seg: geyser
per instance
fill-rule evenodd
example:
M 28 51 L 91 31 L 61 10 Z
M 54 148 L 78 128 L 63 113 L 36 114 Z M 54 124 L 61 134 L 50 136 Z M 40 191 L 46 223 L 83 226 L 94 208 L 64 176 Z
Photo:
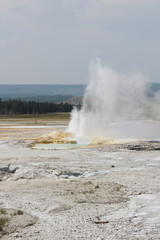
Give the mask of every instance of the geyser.
M 89 68 L 90 73 L 90 77 L 84 98 L 81 110 L 74 109 L 71 114 L 71 120 L 69 124 L 68 131 L 74 133 L 77 142 L 81 143 L 94 141 L 96 139 L 109 139 L 113 140 L 128 139 L 142 139 L 140 140 L 160 139 L 159 111 L 160 95 L 158 91 L 155 95 L 149 98 L 150 84 L 147 78 L 140 73 L 136 73 L 131 75 L 121 75 L 111 69 L 101 65 L 100 60 L 91 61 Z

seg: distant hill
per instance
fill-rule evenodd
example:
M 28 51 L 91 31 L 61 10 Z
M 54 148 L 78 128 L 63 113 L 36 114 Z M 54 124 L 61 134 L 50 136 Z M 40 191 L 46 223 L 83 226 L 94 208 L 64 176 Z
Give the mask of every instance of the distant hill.
M 20 99 L 22 101 L 27 102 L 31 101 L 36 102 L 40 102 L 57 103 L 66 103 L 76 105 L 82 104 L 82 101 L 83 97 L 77 97 L 70 95 L 52 95 L 54 96 L 46 95 L 41 95 L 37 96 L 25 97 L 19 96 L 17 99 L 17 96 L 12 96 L 14 95 L 8 96 L 9 95 L 5 95 L 1 96 L 2 101 L 11 100 L 15 100 Z
M 148 85 L 150 86 L 149 87 L 147 95 L 149 97 L 153 97 L 156 92 L 160 91 L 160 83 L 152 83 Z
M 83 97 L 73 97 L 75 96 L 72 97 L 65 101 L 62 102 L 65 103 L 76 105 L 80 105 L 79 104 L 81 105 L 83 101 Z
M 53 103 L 59 102 L 63 102 L 68 100 L 74 96 L 70 95 L 52 95 L 54 96 L 46 95 L 38 95 L 40 96 L 26 97 L 22 98 L 24 97 L 19 98 L 23 101 L 27 101 L 28 103 L 28 101 L 43 102 L 55 102 Z
M 156 92 L 160 90 L 160 83 L 151 83 L 151 91 Z
M 83 96 L 85 91 L 86 85 L 81 84 L 65 85 L 44 85 L 46 84 L 41 85 L 37 84 L 38 85 L 33 84 L 35 85 L 0 85 L 0 97 L 3 99 L 10 98 L 12 99 L 34 97 L 45 95 L 51 96 L 56 95 L 67 95 L 79 97 L 79 96 Z
M 81 104 L 85 92 L 86 86 L 87 85 L 82 85 L 78 84 L 80 85 L 0 85 L 0 97 L 2 100 L 15 99 L 20 99 L 23 101 L 48 102 L 65 102 L 73 104 Z M 153 97 L 155 92 L 160 91 L 160 83 L 150 83 L 148 89 L 147 97 Z

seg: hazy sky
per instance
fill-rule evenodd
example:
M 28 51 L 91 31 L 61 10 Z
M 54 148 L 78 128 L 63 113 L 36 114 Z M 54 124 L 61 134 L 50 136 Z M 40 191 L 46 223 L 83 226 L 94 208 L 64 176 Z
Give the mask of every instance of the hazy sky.
M 160 82 L 160 0 L 0 0 L 0 84 L 20 84 L 33 83 L 38 84 L 45 83 L 61 84 L 80 83 L 86 83 L 88 76 L 88 66 L 90 59 L 100 58 L 102 63 L 112 68 L 121 73 L 127 73 L 139 71 L 147 75 L 152 82 Z

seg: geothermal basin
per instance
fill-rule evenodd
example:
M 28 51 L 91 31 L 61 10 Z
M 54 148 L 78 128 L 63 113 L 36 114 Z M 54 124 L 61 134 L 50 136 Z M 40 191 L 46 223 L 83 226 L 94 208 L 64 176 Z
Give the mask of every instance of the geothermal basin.
M 152 239 L 157 240 L 160 236 L 160 214 L 159 210 L 160 174 L 160 158 L 159 151 L 153 151 L 153 148 L 157 149 L 159 145 L 159 141 L 130 141 L 118 143 L 109 142 L 100 141 L 91 145 L 80 146 L 75 143 L 63 144 L 68 148 L 56 150 L 49 150 L 50 143 L 42 143 L 47 149 L 43 148 L 31 148 L 32 144 L 41 139 L 51 141 L 51 136 L 66 136 L 66 132 L 68 127 L 68 122 L 66 122 L 66 126 L 60 127 L 60 122 L 53 126 L 35 126 L 29 127 L 20 125 L 17 127 L 13 124 L 11 128 L 3 122 L 3 128 L 0 128 L 0 201 L 1 213 L 5 211 L 10 220 L 5 228 L 1 238 L 2 240 L 21 239 L 41 240 L 48 239 L 46 240 L 56 239 L 98 239 L 112 240 L 119 239 Z M 21 209 L 23 215 L 16 215 L 12 214 Z M 75 141 L 70 135 L 69 141 Z M 55 145 L 61 148 L 61 143 Z M 71 149 L 70 146 L 77 146 Z
M 79 239 L 86 240 L 117 240 L 121 239 L 138 240 L 155 240 L 160 239 L 160 150 L 159 92 L 153 97 L 149 97 L 146 93 L 148 80 L 140 74 L 134 74 L 130 76 L 119 75 L 114 71 L 103 66 L 98 62 L 90 65 L 90 81 L 87 87 L 82 108 L 73 110 L 70 121 L 60 119 L 53 123 L 44 119 L 39 123 L 28 126 L 25 119 L 18 120 L 12 119 L 7 125 L 7 120 L 0 119 L 0 217 L 5 225 L 1 226 L 0 237 L 4 240 L 22 239 L 39 240 L 74 240 Z

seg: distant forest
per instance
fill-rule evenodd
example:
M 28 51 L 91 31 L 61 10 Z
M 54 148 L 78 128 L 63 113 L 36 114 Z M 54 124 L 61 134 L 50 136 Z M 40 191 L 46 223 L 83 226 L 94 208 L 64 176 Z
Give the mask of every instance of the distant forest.
M 31 101 L 27 102 L 19 100 L 10 100 L 2 101 L 0 97 L 0 114 L 3 115 L 22 114 L 40 114 L 45 113 L 64 112 L 71 112 L 73 108 L 74 105 L 66 103 L 57 103 L 59 104 L 48 102 L 39 102 Z

